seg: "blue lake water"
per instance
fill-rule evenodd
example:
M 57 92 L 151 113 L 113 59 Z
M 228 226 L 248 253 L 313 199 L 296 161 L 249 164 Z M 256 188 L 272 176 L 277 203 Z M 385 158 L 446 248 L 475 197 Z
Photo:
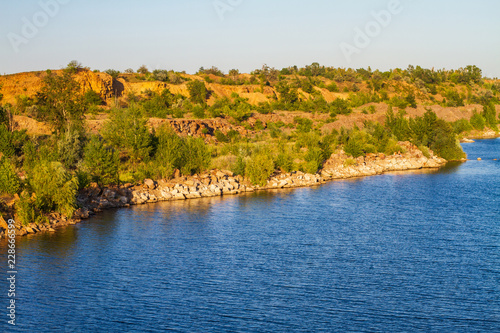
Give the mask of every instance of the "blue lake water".
M 17 324 L 14 330 L 7 325 L 5 261 L 1 273 L 2 328 L 8 331 L 31 332 L 153 332 L 165 331 L 194 332 L 492 332 L 500 331 L 500 160 L 500 139 L 463 144 L 471 161 L 451 164 L 437 172 L 396 173 L 344 181 L 335 181 L 318 187 L 227 197 L 154 204 L 104 212 L 97 217 L 53 233 L 18 239 L 17 308 Z M 4 243 L 0 248 L 5 255 Z

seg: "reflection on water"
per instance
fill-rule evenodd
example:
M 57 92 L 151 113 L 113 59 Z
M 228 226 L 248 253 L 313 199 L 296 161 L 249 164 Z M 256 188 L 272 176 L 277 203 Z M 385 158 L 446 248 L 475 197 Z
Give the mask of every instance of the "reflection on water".
M 191 332 L 355 331 L 360 332 L 385 331 L 494 332 L 500 329 L 499 279 L 500 256 L 498 241 L 500 234 L 500 165 L 491 159 L 480 162 L 450 163 L 442 169 L 387 174 L 371 177 L 334 181 L 318 187 L 251 193 L 240 196 L 159 203 L 103 212 L 94 218 L 52 233 L 18 239 L 18 326 L 13 330 L 21 332 L 158 332 L 168 330 Z M 464 146 L 470 157 L 482 156 L 486 159 L 499 153 L 499 141 L 487 140 Z M 3 275 L 1 287 L 5 289 L 5 279 Z

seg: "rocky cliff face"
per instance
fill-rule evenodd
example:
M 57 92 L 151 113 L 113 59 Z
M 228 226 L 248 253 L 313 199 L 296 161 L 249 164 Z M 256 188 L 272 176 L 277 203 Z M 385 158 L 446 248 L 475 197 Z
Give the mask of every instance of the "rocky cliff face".
M 2 103 L 16 104 L 16 97 L 19 96 L 33 97 L 43 88 L 43 78 L 47 76 L 47 71 L 39 71 L 37 72 L 30 72 L 1 76 L 0 77 L 0 86 L 2 87 L 1 92 L 4 96 Z M 93 90 L 99 94 L 105 101 L 109 100 L 114 96 L 113 81 L 112 77 L 105 73 L 95 73 L 89 70 L 83 69 L 77 73 L 75 78 L 80 84 L 84 91 Z M 55 70 L 51 72 L 58 75 L 62 75 L 62 70 Z

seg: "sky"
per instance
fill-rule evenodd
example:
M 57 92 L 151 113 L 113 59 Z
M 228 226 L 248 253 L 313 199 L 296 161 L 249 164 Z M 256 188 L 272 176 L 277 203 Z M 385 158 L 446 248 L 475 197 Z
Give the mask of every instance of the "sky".
M 266 64 L 279 69 L 296 65 L 300 67 L 316 62 L 324 66 L 380 69 L 407 68 L 410 64 L 427 68 L 454 69 L 471 65 L 479 66 L 486 77 L 500 77 L 500 1 L 494 0 L 237 0 L 25 0 L 21 1 L 0 1 L 0 74 L 63 68 L 73 59 L 88 67 L 99 70 L 114 69 L 123 71 L 129 68 L 136 70 L 143 64 L 151 70 L 164 69 L 194 73 L 201 67 L 217 67 L 226 73 L 233 67 L 247 73 Z

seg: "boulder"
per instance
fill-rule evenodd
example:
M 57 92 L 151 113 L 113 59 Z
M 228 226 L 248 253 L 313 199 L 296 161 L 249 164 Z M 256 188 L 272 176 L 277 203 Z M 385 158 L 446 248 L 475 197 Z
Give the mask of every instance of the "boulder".
M 150 189 L 155 189 L 156 187 L 156 183 L 151 179 L 145 179 L 144 182 L 145 187 L 146 187 Z

